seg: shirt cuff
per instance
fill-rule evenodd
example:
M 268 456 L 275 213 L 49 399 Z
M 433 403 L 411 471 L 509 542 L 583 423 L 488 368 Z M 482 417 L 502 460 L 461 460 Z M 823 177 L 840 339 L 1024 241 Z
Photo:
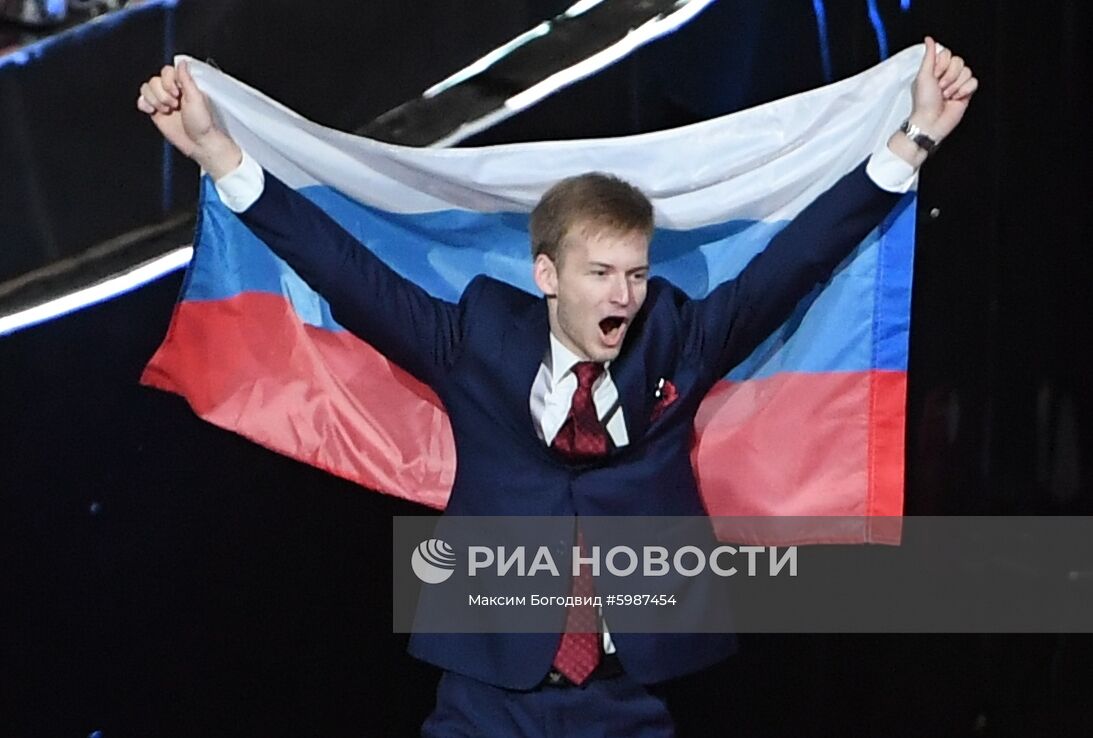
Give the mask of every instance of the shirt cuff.
M 248 209 L 261 195 L 264 189 L 264 173 L 261 167 L 243 151 L 241 163 L 233 170 L 214 182 L 218 194 L 222 202 L 233 212 L 240 213 Z
M 910 190 L 917 180 L 918 170 L 903 159 L 891 151 L 885 142 L 881 148 L 874 152 L 867 164 L 866 173 L 877 186 L 884 190 L 895 193 L 905 193 Z

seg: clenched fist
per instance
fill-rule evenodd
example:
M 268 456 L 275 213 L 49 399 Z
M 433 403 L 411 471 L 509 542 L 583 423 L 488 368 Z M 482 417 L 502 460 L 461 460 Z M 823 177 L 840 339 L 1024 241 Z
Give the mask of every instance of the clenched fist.
M 216 125 L 205 97 L 196 85 L 185 62 L 177 66 L 164 66 L 159 75 L 154 76 L 142 85 L 136 104 L 138 109 L 150 115 L 153 122 L 168 141 L 182 153 L 195 161 L 215 179 L 232 171 L 242 159 L 242 152 L 232 139 Z
M 926 50 L 921 67 L 912 87 L 913 108 L 910 122 L 918 125 L 933 138 L 938 141 L 948 136 L 962 120 L 972 96 L 978 87 L 978 81 L 960 56 L 955 55 L 948 49 L 941 49 L 931 37 L 925 37 Z

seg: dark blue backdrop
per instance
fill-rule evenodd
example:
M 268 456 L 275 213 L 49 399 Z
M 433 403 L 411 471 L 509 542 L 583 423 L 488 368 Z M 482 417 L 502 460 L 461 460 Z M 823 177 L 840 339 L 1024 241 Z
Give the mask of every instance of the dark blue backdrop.
M 436 673 L 404 655 L 405 638 L 389 632 L 390 515 L 425 512 L 331 478 L 198 421 L 180 399 L 137 386 L 140 370 L 164 333 L 180 278 L 176 275 L 103 305 L 0 340 L 0 506 L 0 584 L 5 624 L 0 633 L 0 725 L 7 736 L 189 736 L 198 735 L 412 735 L 431 706 Z M 876 3 L 891 49 L 903 48 L 928 29 L 970 58 L 984 84 L 966 124 L 930 166 L 922 187 L 909 403 L 908 509 L 920 513 L 1089 513 L 1090 362 L 1083 352 L 1090 306 L 1089 142 L 1089 7 L 1075 2 L 1031 4 L 916 0 L 907 15 L 894 0 Z M 744 638 L 744 653 L 725 665 L 670 689 L 685 735 L 811 736 L 1089 735 L 1091 726 L 1085 705 L 1093 677 L 1089 637 L 797 636 Z M 723 3 L 679 35 L 479 137 L 479 141 L 621 133 L 683 122 L 812 87 L 825 77 L 815 3 L 780 0 L 762 4 Z M 370 28 L 382 42 L 365 49 L 347 31 L 293 21 L 292 3 L 265 4 L 282 36 L 250 36 L 233 15 L 247 4 L 221 4 L 189 3 L 204 30 L 178 46 L 215 57 L 222 66 L 321 121 L 351 129 L 437 79 L 405 45 L 446 35 L 417 25 L 409 5 L 374 4 L 350 25 Z M 880 51 L 867 1 L 825 2 L 831 70 L 839 78 L 874 63 Z M 151 130 L 134 125 L 124 138 L 82 138 L 82 147 L 125 143 L 134 164 L 123 174 L 137 184 L 115 207 L 147 214 L 140 187 L 160 193 L 159 147 Z M 130 112 L 134 90 L 157 54 L 136 53 L 107 72 L 99 105 Z M 352 70 L 366 58 L 390 75 L 346 96 L 311 82 L 327 70 Z M 178 204 L 197 190 L 193 169 L 177 169 Z M 297 41 L 307 48 L 283 74 L 276 56 Z M 78 167 L 70 171 L 87 188 L 100 187 L 103 174 Z

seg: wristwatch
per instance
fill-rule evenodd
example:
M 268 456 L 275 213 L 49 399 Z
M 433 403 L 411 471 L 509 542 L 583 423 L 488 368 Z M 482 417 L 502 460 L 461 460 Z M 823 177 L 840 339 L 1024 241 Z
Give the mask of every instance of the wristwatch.
M 927 156 L 931 156 L 940 144 L 940 143 L 925 133 L 917 125 L 913 124 L 907 119 L 901 125 L 899 130 L 905 134 L 919 147 L 926 152 Z

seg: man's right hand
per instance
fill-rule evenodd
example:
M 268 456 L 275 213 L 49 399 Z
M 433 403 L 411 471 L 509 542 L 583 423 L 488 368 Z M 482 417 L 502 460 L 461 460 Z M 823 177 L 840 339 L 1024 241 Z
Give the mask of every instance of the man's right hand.
M 165 66 L 158 75 L 151 78 L 141 86 L 137 102 L 138 109 L 150 115 L 154 123 L 166 139 L 182 153 L 196 162 L 216 180 L 234 170 L 242 160 L 242 151 L 234 141 L 216 125 L 204 94 L 198 89 L 184 61 L 179 67 Z

